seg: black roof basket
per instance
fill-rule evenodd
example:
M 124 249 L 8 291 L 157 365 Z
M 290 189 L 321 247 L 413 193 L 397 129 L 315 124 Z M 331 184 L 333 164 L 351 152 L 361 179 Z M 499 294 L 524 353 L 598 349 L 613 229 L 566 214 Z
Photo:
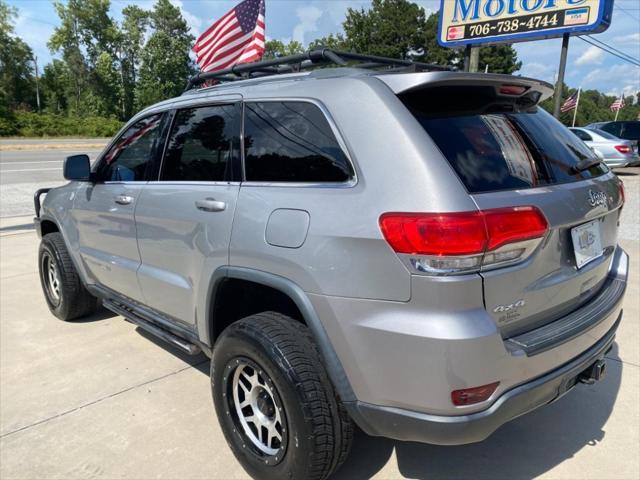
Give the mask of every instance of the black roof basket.
M 452 67 L 377 56 L 338 51 L 327 48 L 320 48 L 303 53 L 274 59 L 244 64 L 239 64 L 229 68 L 213 72 L 202 72 L 194 76 L 189 80 L 185 91 L 211 80 L 218 82 L 226 82 L 279 74 L 297 72 L 302 70 L 324 65 L 333 64 L 340 66 L 347 66 L 351 62 L 360 62 L 351 65 L 358 68 L 386 68 L 391 70 L 430 71 L 444 71 L 455 70 Z

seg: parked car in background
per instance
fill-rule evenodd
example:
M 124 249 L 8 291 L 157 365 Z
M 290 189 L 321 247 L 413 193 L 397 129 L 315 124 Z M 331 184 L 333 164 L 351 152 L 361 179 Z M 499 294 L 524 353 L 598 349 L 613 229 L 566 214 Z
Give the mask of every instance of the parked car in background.
M 598 129 L 576 128 L 570 128 L 571 131 L 582 140 L 610 167 L 624 167 L 640 164 L 640 158 L 638 155 L 638 144 L 630 140 L 621 139 L 605 131 Z
M 635 141 L 636 146 L 640 145 L 640 121 L 609 121 L 607 122 L 598 122 L 585 126 L 589 129 L 599 129 L 613 135 L 618 138 Z

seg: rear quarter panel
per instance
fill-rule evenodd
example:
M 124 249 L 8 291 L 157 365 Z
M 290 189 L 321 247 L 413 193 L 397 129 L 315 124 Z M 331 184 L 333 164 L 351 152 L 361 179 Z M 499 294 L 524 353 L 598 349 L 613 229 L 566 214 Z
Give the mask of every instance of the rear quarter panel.
M 255 184 L 246 181 L 241 186 L 231 240 L 230 261 L 231 265 L 254 268 L 287 277 L 309 292 L 337 296 L 408 301 L 411 295 L 411 275 L 383 238 L 377 222 L 381 214 L 390 211 L 454 211 L 475 209 L 475 205 L 437 149 L 414 118 L 385 84 L 373 77 L 315 79 L 303 82 L 274 82 L 267 86 L 248 88 L 242 93 L 247 101 L 263 99 L 311 100 L 323 105 L 334 124 L 354 165 L 356 177 L 352 185 L 330 186 L 317 185 Z M 265 240 L 266 223 L 273 211 L 280 208 L 300 209 L 309 212 L 310 221 L 306 240 L 300 248 L 285 248 L 269 245 Z

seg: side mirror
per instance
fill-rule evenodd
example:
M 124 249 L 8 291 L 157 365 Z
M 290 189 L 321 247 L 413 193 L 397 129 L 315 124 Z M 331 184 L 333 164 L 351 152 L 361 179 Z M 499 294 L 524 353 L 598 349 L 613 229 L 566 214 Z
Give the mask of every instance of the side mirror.
M 79 181 L 89 181 L 91 176 L 90 165 L 90 158 L 85 154 L 81 154 L 79 155 L 75 155 L 69 156 L 65 159 L 63 167 L 63 175 L 65 179 Z

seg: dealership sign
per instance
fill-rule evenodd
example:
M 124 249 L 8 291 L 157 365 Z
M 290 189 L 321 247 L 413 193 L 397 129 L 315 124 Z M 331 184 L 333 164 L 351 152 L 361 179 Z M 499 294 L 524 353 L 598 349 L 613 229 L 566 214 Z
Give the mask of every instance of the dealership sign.
M 438 36 L 438 42 L 444 47 L 455 47 L 469 44 L 513 42 L 560 36 L 566 33 L 581 34 L 602 32 L 610 26 L 613 4 L 613 0 L 441 0 Z

